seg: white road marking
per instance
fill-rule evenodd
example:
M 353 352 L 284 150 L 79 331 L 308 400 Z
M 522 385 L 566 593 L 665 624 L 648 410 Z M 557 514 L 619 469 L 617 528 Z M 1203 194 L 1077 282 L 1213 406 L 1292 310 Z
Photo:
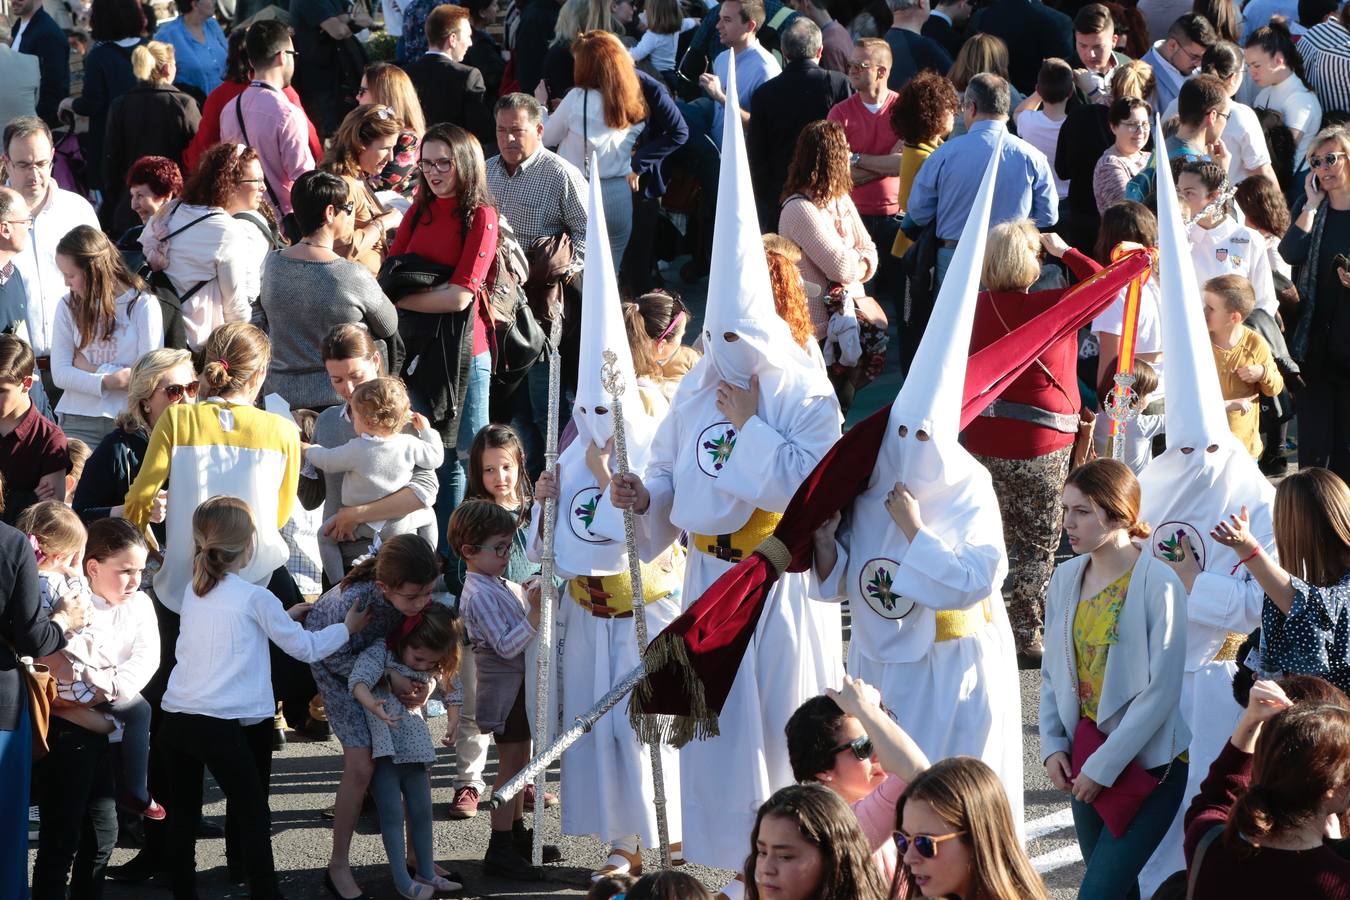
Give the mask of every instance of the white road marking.
M 1075 843 L 1035 857 L 1030 860 L 1034 868 L 1039 874 L 1044 875 L 1073 864 L 1082 862 L 1082 856 L 1076 842 Z
M 1026 841 L 1029 842 L 1063 829 L 1073 825 L 1071 809 L 1066 807 L 1048 815 L 1026 823 L 1025 828 Z

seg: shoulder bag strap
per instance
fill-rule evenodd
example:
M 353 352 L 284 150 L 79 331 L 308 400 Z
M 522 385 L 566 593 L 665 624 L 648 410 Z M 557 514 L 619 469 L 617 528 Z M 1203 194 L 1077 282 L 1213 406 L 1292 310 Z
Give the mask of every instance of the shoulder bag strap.
M 1194 900 L 1201 865 L 1207 849 L 1223 834 L 1224 824 L 1216 824 L 1203 836 L 1197 846 L 1191 865 L 1188 877 L 1186 900 Z
M 236 99 L 236 117 L 245 145 L 251 146 L 251 141 L 247 133 L 242 112 L 242 100 L 245 92 L 241 92 Z M 262 169 L 265 188 L 279 216 L 283 209 L 279 199 L 266 176 L 265 166 L 262 166 L 260 161 L 260 168 Z
M 583 168 L 585 176 L 589 182 L 590 175 L 589 168 L 591 152 L 589 147 L 588 136 L 587 108 L 589 91 L 583 88 Z

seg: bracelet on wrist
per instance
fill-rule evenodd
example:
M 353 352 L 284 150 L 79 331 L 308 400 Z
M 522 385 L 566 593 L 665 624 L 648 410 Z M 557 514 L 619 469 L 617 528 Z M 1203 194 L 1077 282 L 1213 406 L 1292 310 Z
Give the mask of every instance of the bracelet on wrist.
M 1237 570 L 1245 564 L 1253 559 L 1260 553 L 1261 549 L 1259 542 L 1249 555 L 1239 560 L 1231 569 L 1230 574 L 1236 574 Z

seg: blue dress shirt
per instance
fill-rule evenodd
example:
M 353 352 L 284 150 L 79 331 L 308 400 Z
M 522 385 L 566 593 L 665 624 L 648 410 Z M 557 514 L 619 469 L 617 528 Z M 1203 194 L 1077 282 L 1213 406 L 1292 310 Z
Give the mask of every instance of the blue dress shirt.
M 177 69 L 176 82 L 197 88 L 207 95 L 222 83 L 224 77 L 227 52 L 227 41 L 219 24 L 213 17 L 203 24 L 205 43 L 200 43 L 188 30 L 180 17 L 164 24 L 156 32 L 154 38 L 174 46 Z
M 921 228 L 936 219 L 939 240 L 956 240 L 961 236 L 968 214 L 973 207 L 986 167 L 1001 134 L 1003 141 L 991 212 L 990 226 L 1014 219 L 1030 218 L 1040 230 L 1053 226 L 1058 221 L 1058 197 L 1050 166 L 1045 155 L 1025 141 L 1009 134 L 1003 120 L 982 120 L 973 124 L 966 134 L 943 143 L 921 166 L 910 193 L 906 218 Z

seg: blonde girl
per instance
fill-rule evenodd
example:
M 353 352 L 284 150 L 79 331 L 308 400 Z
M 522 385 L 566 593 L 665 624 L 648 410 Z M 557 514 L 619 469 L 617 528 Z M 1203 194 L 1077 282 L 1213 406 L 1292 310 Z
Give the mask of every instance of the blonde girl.
M 125 406 L 132 365 L 146 352 L 163 346 L 164 334 L 160 305 L 143 281 L 127 267 L 116 247 L 100 230 L 81 224 L 70 231 L 57 243 L 55 259 L 70 293 L 58 304 L 52 336 L 52 377 L 62 393 L 55 409 L 66 436 L 80 438 L 95 447 L 114 427 L 114 420 Z
M 429 768 L 437 756 L 422 708 L 407 709 L 389 687 L 388 673 L 396 673 L 416 684 L 438 683 L 449 692 L 457 669 L 464 635 L 459 619 L 446 607 L 434 603 L 418 614 L 404 619 L 386 641 L 374 643 L 359 655 L 348 679 L 353 698 L 364 707 L 372 739 L 373 773 L 370 787 L 378 809 L 381 832 L 396 892 L 410 900 L 429 900 L 438 892 L 459 890 L 462 885 L 435 874 L 432 847 L 432 805 Z M 416 850 L 415 877 L 405 863 L 404 814 L 406 805 L 409 834 Z M 450 711 L 445 744 L 452 744 L 460 699 L 454 693 L 446 699 Z
M 203 771 L 209 769 L 231 806 L 226 841 L 240 849 L 251 897 L 272 897 L 278 894 L 272 855 L 268 798 L 274 707 L 268 641 L 296 659 L 313 663 L 339 650 L 368 624 L 370 612 L 353 606 L 342 621 L 318 631 L 308 631 L 295 620 L 309 609 L 304 603 L 285 612 L 272 594 L 241 577 L 254 553 L 257 529 L 249 504 L 233 496 L 212 496 L 195 509 L 191 522 L 192 552 L 190 585 L 183 600 L 175 665 L 161 704 L 164 715 L 160 730 L 173 802 L 169 811 L 167 847 L 173 890 L 177 896 L 196 896 L 195 840 L 201 817 Z

